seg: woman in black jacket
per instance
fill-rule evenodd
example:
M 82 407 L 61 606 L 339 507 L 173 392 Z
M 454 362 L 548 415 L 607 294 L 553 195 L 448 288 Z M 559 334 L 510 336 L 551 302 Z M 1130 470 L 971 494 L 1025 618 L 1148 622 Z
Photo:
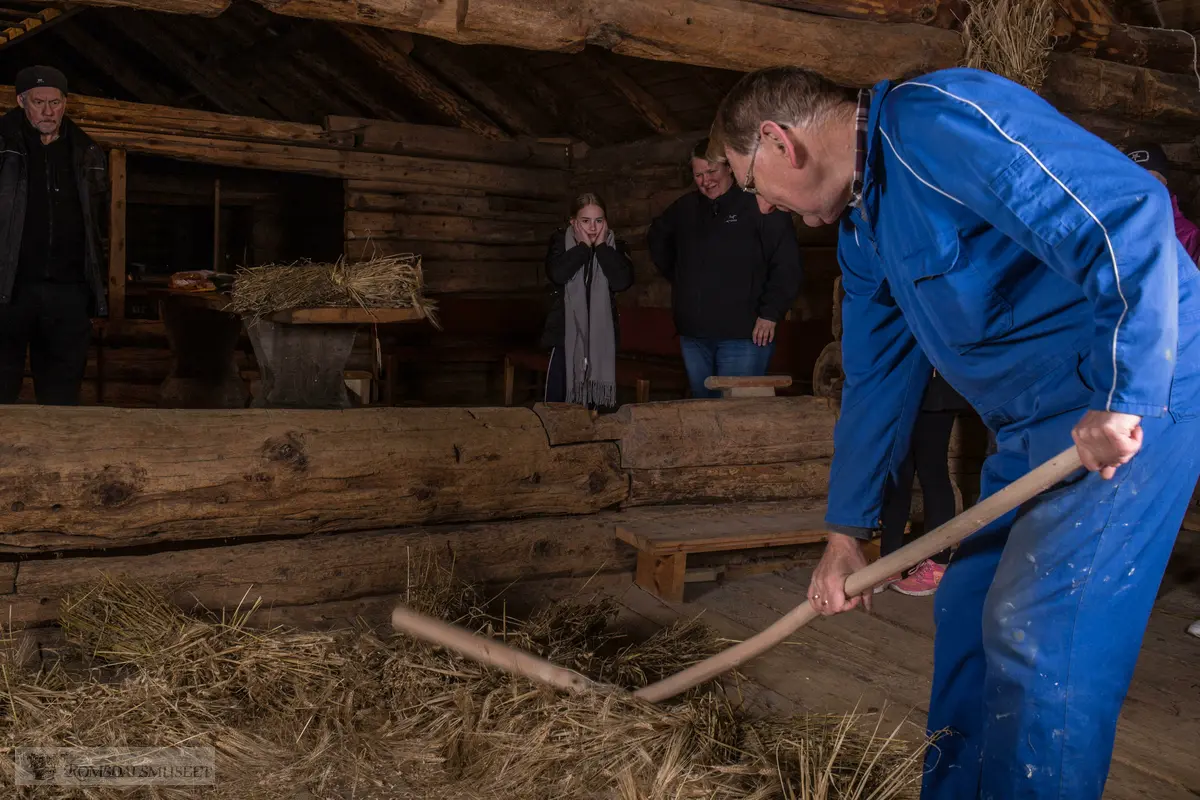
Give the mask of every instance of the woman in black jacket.
M 577 197 L 572 205 L 569 224 L 551 236 L 545 264 L 547 276 L 554 288 L 552 304 L 542 337 L 542 346 L 551 347 L 544 401 L 577 403 L 592 408 L 616 406 L 615 368 L 617 344 L 617 324 L 615 294 L 629 288 L 633 282 L 633 267 L 625 243 L 616 239 L 607 225 L 605 203 L 596 194 L 586 193 Z

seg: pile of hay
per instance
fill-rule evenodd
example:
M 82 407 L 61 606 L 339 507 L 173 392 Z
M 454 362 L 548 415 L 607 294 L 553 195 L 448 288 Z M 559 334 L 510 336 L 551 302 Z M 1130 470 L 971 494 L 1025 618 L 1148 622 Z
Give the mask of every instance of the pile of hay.
M 21 668 L 22 655 L 0 647 L 0 745 L 14 746 L 212 746 L 217 754 L 217 785 L 200 790 L 157 786 L 147 798 L 203 797 L 218 800 L 305 800 L 352 797 L 362 800 L 425 800 L 509 797 L 524 800 L 661 800 L 687 798 L 811 800 L 916 798 L 925 743 L 903 743 L 873 715 L 808 716 L 788 719 L 751 719 L 715 684 L 658 707 L 621 694 L 573 696 L 550 691 L 404 637 L 382 638 L 364 630 L 324 633 L 251 629 L 248 612 L 222 620 L 184 614 L 148 587 L 106 580 L 64 603 L 63 632 L 90 667 Z M 717 651 L 724 644 L 695 621 L 675 625 L 638 644 L 610 631 L 616 608 L 604 601 L 558 603 L 524 622 L 487 614 L 468 587 L 432 574 L 410 589 L 410 606 L 525 648 L 598 679 L 638 687 Z M 114 799 L 130 797 L 126 788 L 57 790 L 39 787 L 13 797 Z M 13 784 L 13 761 L 0 758 L 0 782 Z
M 1049 54 L 1053 47 L 1053 31 L 1055 20 L 1054 3 L 1050 0 L 972 0 L 969 13 L 963 24 L 965 47 L 964 66 L 993 72 L 1023 85 L 1034 91 L 1040 90 L 1047 74 Z
M 276 312 L 299 308 L 331 307 L 392 308 L 419 308 L 433 321 L 436 304 L 425 296 L 420 255 L 404 254 L 389 256 L 377 256 L 365 261 L 347 263 L 343 258 L 333 264 L 304 261 L 288 264 L 271 264 L 239 270 L 233 287 L 231 307 L 239 313 L 256 319 Z

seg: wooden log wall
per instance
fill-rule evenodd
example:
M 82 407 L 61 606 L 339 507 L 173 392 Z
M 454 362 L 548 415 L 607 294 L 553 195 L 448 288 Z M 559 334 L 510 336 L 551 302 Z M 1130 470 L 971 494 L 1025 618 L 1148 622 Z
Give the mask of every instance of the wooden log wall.
M 717 517 L 765 508 L 796 513 L 821 507 L 827 488 L 834 415 L 824 398 L 797 397 L 669 402 L 625 406 L 616 414 L 595 418 L 581 407 L 394 409 L 310 412 L 9 408 L 0 437 L 0 590 L 16 627 L 51 623 L 64 596 L 106 573 L 161 584 L 183 603 L 199 601 L 214 610 L 260 596 L 286 620 L 319 618 L 328 604 L 357 603 L 402 591 L 412 561 L 430 556 L 452 560 L 462 575 L 483 582 L 629 572 L 634 552 L 614 543 L 615 522 Z
M 348 259 L 403 252 L 422 253 L 427 290 L 433 294 L 500 295 L 541 291 L 546 284 L 542 265 L 549 234 L 567 218 L 569 150 L 566 143 L 500 141 L 467 132 L 429 126 L 330 117 L 329 126 L 336 131 L 353 131 L 359 146 L 378 152 L 419 154 L 459 160 L 466 170 L 517 169 L 520 164 L 537 164 L 537 174 L 493 186 L 473 188 L 460 181 L 415 183 L 403 180 L 346 180 L 345 246 Z

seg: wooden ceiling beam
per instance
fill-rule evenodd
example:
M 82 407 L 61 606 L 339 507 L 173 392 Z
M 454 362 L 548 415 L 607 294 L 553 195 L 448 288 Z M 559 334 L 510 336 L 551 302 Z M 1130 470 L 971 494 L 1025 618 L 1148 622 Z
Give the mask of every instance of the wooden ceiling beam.
M 642 87 L 618 65 L 609 53 L 591 48 L 587 48 L 584 55 L 590 68 L 608 85 L 627 100 L 629 104 L 643 121 L 656 133 L 670 135 L 681 133 L 686 129 L 670 110 L 651 93 Z
M 246 116 L 270 118 L 276 116 L 275 112 L 256 97 L 252 97 L 214 71 L 209 69 L 180 41 L 151 15 L 129 12 L 120 14 L 120 26 L 124 33 L 131 38 L 164 66 L 196 89 L 217 109 L 227 113 Z
M 134 65 L 107 40 L 97 37 L 76 22 L 58 27 L 54 34 L 86 60 L 94 65 L 139 102 L 163 105 L 172 105 L 179 99 L 157 81 L 146 79 L 138 67 Z
M 768 66 L 793 65 L 809 68 L 844 86 L 867 86 L 885 78 L 897 79 L 959 64 L 964 46 L 958 33 L 928 25 L 881 23 L 836 18 L 738 0 L 607 0 L 604 4 L 573 0 L 476 0 L 432 6 L 429 0 L 358 0 L 352 4 L 337 0 L 258 0 L 279 13 L 344 22 L 366 22 L 379 27 L 423 33 L 463 44 L 498 44 L 537 50 L 578 51 L 592 43 L 623 55 L 696 64 L 744 72 Z M 1076 56 L 1059 55 L 1051 60 L 1050 84 L 1057 84 L 1057 96 L 1077 106 L 1099 101 L 1109 110 L 1115 105 L 1134 109 L 1139 116 L 1165 115 L 1176 120 L 1200 122 L 1200 94 L 1195 91 L 1195 78 Z M 185 10 L 195 8 L 202 0 L 102 0 L 113 3 Z M 1068 72 L 1094 73 L 1087 62 L 1103 64 L 1114 87 L 1086 86 Z
M 511 133 L 522 135 L 533 135 L 544 128 L 532 120 L 511 98 L 503 96 L 472 72 L 450 48 L 451 46 L 429 37 L 415 38 L 412 54 L 414 58 L 439 76 L 447 83 L 476 105 Z
M 884 22 L 929 24 L 952 29 L 965 15 L 967 8 L 966 0 L 752 0 L 761 4 L 844 18 Z
M 461 97 L 408 55 L 383 32 L 361 26 L 337 25 L 334 29 L 381 70 L 420 100 L 433 108 L 442 116 L 460 127 L 491 138 L 505 138 L 506 134 L 490 119 L 468 101 Z

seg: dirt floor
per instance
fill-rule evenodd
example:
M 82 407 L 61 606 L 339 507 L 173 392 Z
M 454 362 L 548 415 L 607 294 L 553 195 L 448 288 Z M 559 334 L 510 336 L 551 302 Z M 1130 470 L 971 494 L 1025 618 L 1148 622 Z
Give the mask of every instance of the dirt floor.
M 890 591 L 877 595 L 873 615 L 854 613 L 816 622 L 796 633 L 787 643 L 745 667 L 747 700 L 755 706 L 780 710 L 842 711 L 888 703 L 897 719 L 907 714 L 914 723 L 924 726 L 932 666 L 932 598 L 910 598 Z M 1200 533 L 1182 531 L 1146 633 L 1133 684 L 1123 710 L 1105 800 L 1195 800 L 1200 792 L 1200 639 L 1186 634 L 1187 625 L 1200 618 Z M 621 624 L 633 630 L 650 631 L 680 618 L 699 615 L 722 635 L 739 640 L 763 628 L 804 599 L 810 568 L 795 569 L 718 584 L 690 584 L 684 604 L 667 605 L 628 582 L 607 583 L 604 589 L 622 604 Z

